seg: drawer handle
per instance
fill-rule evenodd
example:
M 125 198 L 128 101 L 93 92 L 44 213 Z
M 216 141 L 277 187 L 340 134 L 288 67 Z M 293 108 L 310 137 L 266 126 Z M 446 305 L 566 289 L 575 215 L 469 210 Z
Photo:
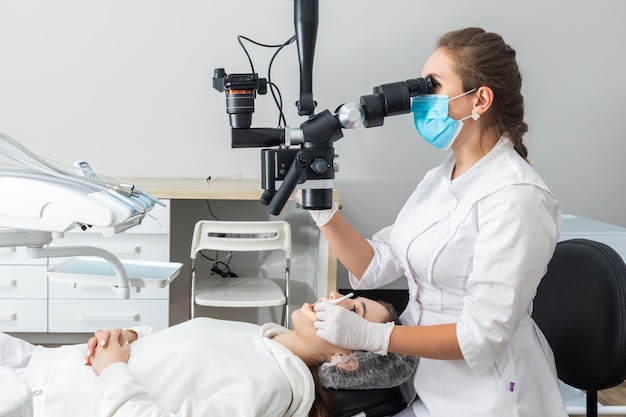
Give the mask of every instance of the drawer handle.
M 16 313 L 0 313 L 0 321 L 14 321 L 18 318 L 17 317 Z
M 17 284 L 16 279 L 12 278 L 8 278 L 10 279 L 0 279 L 0 287 L 15 287 Z
M 113 246 L 107 247 L 106 251 L 107 250 L 115 254 L 138 254 L 142 252 L 141 250 L 141 246 L 134 246 L 128 245 L 130 246 Z
M 84 313 L 80 313 L 80 317 L 81 321 L 125 321 L 132 322 L 139 321 L 139 314 L 135 313 L 123 314 L 100 314 Z

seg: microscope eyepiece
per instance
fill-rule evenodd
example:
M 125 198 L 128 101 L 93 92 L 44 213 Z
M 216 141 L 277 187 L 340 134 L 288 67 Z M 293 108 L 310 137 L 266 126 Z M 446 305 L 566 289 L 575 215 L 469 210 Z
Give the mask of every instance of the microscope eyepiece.
M 366 128 L 380 126 L 384 124 L 384 117 L 408 113 L 410 110 L 410 98 L 414 96 L 432 93 L 433 89 L 431 77 L 428 76 L 399 82 L 384 84 L 373 88 L 373 94 L 361 97 L 360 102 L 365 114 L 365 119 L 363 124 Z
M 427 75 L 426 77 L 418 77 L 420 78 L 406 80 L 407 85 L 409 89 L 410 96 L 429 94 L 433 92 L 433 88 L 432 81 L 431 77 Z

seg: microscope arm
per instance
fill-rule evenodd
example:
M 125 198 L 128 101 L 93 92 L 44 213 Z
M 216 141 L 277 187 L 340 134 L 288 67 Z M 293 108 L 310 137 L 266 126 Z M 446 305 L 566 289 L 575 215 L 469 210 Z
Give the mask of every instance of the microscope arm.
M 294 24 L 296 35 L 300 68 L 300 97 L 297 103 L 297 107 L 299 115 L 310 115 L 314 114 L 316 104 L 313 98 L 313 63 L 319 17 L 319 0 L 294 0 Z

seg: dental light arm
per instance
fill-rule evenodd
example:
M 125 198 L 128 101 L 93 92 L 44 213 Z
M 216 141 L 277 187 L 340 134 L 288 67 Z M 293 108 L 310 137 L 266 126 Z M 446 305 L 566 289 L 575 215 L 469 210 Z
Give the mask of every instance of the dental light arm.
M 411 96 L 432 93 L 433 87 L 430 77 L 418 78 L 382 85 L 374 88 L 372 94 L 361 97 L 359 103 L 348 103 L 339 107 L 334 114 L 326 110 L 314 115 L 316 103 L 313 99 L 312 84 L 312 70 L 317 31 L 319 9 L 318 0 L 294 0 L 294 21 L 300 66 L 300 98 L 296 104 L 299 114 L 310 117 L 297 128 L 252 128 L 251 124 L 257 90 L 261 95 L 266 93 L 267 81 L 256 74 L 227 74 L 223 68 L 214 69 L 213 87 L 226 95 L 226 110 L 229 115 L 232 136 L 231 144 L 233 148 L 256 147 L 275 147 L 262 150 L 262 186 L 264 190 L 261 200 L 271 214 L 279 215 L 296 186 L 302 188 L 302 205 L 305 209 L 318 210 L 331 208 L 335 173 L 338 169 L 338 157 L 334 152 L 333 143 L 343 137 L 342 129 L 353 129 L 362 125 L 366 128 L 383 125 L 385 117 L 409 113 Z

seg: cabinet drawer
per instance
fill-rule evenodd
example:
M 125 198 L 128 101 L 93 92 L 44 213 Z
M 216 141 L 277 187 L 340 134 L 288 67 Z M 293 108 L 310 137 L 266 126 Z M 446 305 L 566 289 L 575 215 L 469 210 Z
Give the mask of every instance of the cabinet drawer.
M 92 286 L 80 284 L 75 286 L 62 282 L 49 282 L 49 299 L 91 299 L 114 300 L 118 300 L 117 295 L 112 288 L 100 286 Z M 138 293 L 134 287 L 130 289 L 130 300 L 141 299 L 147 300 L 151 299 L 160 300 L 169 298 L 169 286 L 162 288 L 141 288 Z
M 157 330 L 168 327 L 169 321 L 169 300 L 54 300 L 50 299 L 49 304 L 49 332 L 76 333 L 90 333 L 97 329 L 124 328 L 142 325 L 148 325 Z
M 47 298 L 47 270 L 46 266 L 40 265 L 0 265 L 0 298 L 27 298 L 32 299 L 43 298 Z
M 0 299 L 0 331 L 5 332 L 47 332 L 47 299 L 40 300 L 20 299 Z
M 169 261 L 169 235 L 163 234 L 156 234 L 152 235 L 142 234 L 128 234 L 122 233 L 108 238 L 98 235 L 86 235 L 68 234 L 63 238 L 54 240 L 50 246 L 52 247 L 75 246 L 89 246 L 103 249 L 122 259 L 157 261 Z M 52 257 L 48 259 L 51 266 L 59 264 L 69 258 L 60 258 Z

